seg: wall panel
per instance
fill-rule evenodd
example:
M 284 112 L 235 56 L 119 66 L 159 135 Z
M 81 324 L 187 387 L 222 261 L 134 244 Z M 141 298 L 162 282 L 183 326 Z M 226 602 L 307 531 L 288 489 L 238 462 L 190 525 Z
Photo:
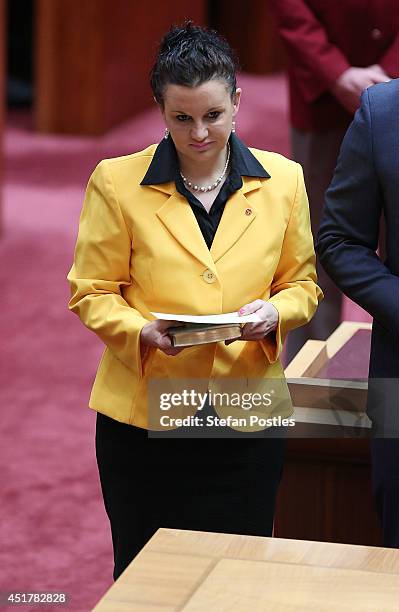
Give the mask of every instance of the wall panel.
M 78 134 L 100 134 L 150 105 L 152 98 L 148 82 L 148 75 L 158 43 L 162 35 L 174 23 L 179 23 L 188 17 L 199 23 L 206 23 L 206 0 L 175 0 L 171 2 L 149 2 L 129 0 L 86 0 L 82 3 L 69 0 L 37 0 L 36 21 L 36 126 L 39 131 Z
M 382 546 L 381 533 L 372 495 L 371 472 L 371 461 L 368 439 L 351 439 L 293 439 L 288 441 L 287 452 L 282 481 L 279 492 L 275 524 L 275 536 L 283 538 L 300 539 L 378 546 Z
M 211 0 L 210 5 L 210 20 L 213 27 L 225 36 L 237 53 L 243 71 L 258 74 L 265 74 L 282 70 L 285 66 L 285 53 L 272 16 L 270 12 L 268 0 L 255 0 L 245 3 L 241 0 Z

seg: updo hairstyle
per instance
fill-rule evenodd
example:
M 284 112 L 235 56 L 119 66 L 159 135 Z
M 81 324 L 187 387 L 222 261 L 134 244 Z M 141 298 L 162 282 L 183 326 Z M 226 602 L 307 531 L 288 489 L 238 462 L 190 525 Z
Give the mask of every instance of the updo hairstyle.
M 203 28 L 188 21 L 182 26 L 173 26 L 161 41 L 155 62 L 150 74 L 150 82 L 155 100 L 163 107 L 163 97 L 166 86 L 170 84 L 181 85 L 189 87 L 195 87 L 215 78 L 225 81 L 232 98 L 236 91 L 236 71 L 238 66 L 235 54 L 225 39 L 215 31 Z

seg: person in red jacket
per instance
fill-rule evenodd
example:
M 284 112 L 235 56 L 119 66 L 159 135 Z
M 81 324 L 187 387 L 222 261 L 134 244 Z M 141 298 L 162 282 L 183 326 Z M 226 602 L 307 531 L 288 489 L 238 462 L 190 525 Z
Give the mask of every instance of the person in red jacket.
M 292 155 L 303 167 L 311 209 L 313 234 L 317 233 L 326 190 L 331 180 L 342 139 L 359 104 L 362 91 L 371 85 L 399 77 L 399 0 L 394 0 L 269 0 L 276 19 L 279 32 L 285 44 L 289 63 L 288 67 Z M 287 343 L 287 360 L 290 361 L 308 338 L 325 340 L 340 323 L 342 294 L 322 270 L 318 268 L 319 282 L 325 294 L 325 298 L 313 320 L 306 326 L 290 333 Z

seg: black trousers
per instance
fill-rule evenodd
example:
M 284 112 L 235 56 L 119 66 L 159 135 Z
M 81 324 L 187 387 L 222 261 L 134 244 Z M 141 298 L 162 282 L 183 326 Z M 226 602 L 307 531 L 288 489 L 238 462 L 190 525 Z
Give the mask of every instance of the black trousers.
M 387 547 L 399 548 L 399 438 L 374 438 L 371 442 L 372 461 L 373 469 L 373 491 L 378 514 L 382 525 L 383 537 L 383 545 Z
M 115 566 L 114 579 L 118 577 L 159 527 L 265 536 L 272 535 L 276 496 L 282 472 L 284 440 L 280 438 L 210 439 L 149 439 L 146 430 L 124 424 L 98 413 L 96 432 L 96 454 L 105 507 L 111 524 Z

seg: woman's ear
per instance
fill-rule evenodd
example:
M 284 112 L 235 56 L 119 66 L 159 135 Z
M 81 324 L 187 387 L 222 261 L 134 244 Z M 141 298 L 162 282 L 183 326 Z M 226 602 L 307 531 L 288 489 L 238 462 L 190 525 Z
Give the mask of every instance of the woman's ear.
M 234 109 L 233 111 L 233 115 L 234 117 L 237 113 L 239 109 L 242 91 L 241 88 L 237 88 L 233 98 L 233 105 Z

